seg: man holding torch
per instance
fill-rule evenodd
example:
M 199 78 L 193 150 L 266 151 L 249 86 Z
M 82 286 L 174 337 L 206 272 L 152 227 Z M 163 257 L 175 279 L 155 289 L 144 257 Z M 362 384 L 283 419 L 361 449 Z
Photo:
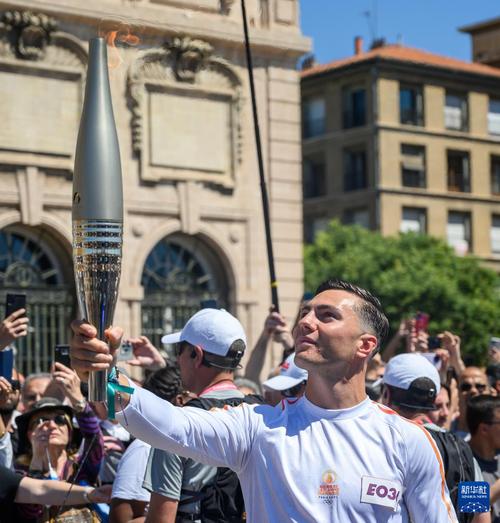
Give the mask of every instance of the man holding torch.
M 296 364 L 310 372 L 305 394 L 301 399 L 286 399 L 275 407 L 265 405 L 206 411 L 194 408 L 177 408 L 144 390 L 136 389 L 132 395 L 122 391 L 115 395 L 115 407 L 119 422 L 135 436 L 155 447 L 211 465 L 232 468 L 239 477 L 245 501 L 248 521 L 280 523 L 284 521 L 415 522 L 438 523 L 457 520 L 447 490 L 440 455 L 431 438 L 424 429 L 405 420 L 386 407 L 371 402 L 365 394 L 365 377 L 367 362 L 377 350 L 388 329 L 388 322 L 377 299 L 365 290 L 348 283 L 330 280 L 321 285 L 312 299 L 303 305 L 295 332 Z M 108 370 L 112 365 L 123 332 L 117 327 L 106 330 L 108 344 L 99 340 L 94 326 L 77 320 L 71 325 L 75 334 L 71 346 L 72 366 L 85 381 L 90 372 Z M 120 374 L 119 385 L 130 386 L 128 379 Z

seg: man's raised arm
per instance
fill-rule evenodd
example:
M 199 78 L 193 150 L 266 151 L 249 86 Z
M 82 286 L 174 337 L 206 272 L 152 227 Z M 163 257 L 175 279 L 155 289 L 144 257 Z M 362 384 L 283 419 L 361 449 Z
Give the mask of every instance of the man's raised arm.
M 245 405 L 228 410 L 207 411 L 197 408 L 185 408 L 175 407 L 170 403 L 141 388 L 135 388 L 133 395 L 123 392 L 115 396 L 116 418 L 131 434 L 154 447 L 184 456 L 214 466 L 225 466 L 237 471 L 243 468 L 251 448 L 256 422 L 249 406 Z M 96 338 L 97 332 L 93 326 L 80 321 L 74 321 L 71 326 L 74 336 L 71 342 L 71 356 L 72 366 L 82 381 L 88 381 L 89 372 L 108 369 L 113 365 L 123 332 L 119 327 L 111 328 L 104 332 L 110 345 Z M 125 376 L 119 375 L 120 384 L 128 387 L 133 385 Z

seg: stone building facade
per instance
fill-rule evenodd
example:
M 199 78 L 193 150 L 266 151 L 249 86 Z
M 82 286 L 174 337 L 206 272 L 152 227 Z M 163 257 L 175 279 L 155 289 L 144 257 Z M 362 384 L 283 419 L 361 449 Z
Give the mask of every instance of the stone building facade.
M 500 69 L 482 64 L 462 61 L 399 45 L 382 45 L 364 52 L 358 39 L 354 55 L 326 64 L 312 67 L 302 72 L 304 188 L 304 221 L 306 238 L 310 240 L 329 220 L 336 218 L 348 224 L 356 224 L 391 235 L 410 230 L 444 238 L 460 254 L 471 253 L 481 258 L 484 263 L 500 272 Z
M 32 329 L 18 361 L 25 373 L 47 368 L 53 344 L 68 342 L 67 320 L 75 311 L 71 250 L 71 193 L 74 152 L 83 97 L 89 38 L 105 33 L 116 37 L 117 49 L 109 49 L 111 91 L 121 151 L 124 188 L 125 220 L 124 250 L 119 302 L 114 320 L 133 336 L 145 333 L 158 342 L 161 333 L 180 326 L 204 299 L 215 299 L 238 316 L 246 328 L 251 346 L 259 334 L 270 302 L 269 281 L 247 72 L 245 66 L 240 3 L 233 0 L 56 0 L 0 2 L 0 293 L 1 304 L 7 291 L 27 291 Z M 295 67 L 297 58 L 309 49 L 311 42 L 300 34 L 298 0 L 247 0 L 254 59 L 256 86 L 270 201 L 273 237 L 282 311 L 292 319 L 302 292 L 302 239 L 300 109 L 299 79 Z

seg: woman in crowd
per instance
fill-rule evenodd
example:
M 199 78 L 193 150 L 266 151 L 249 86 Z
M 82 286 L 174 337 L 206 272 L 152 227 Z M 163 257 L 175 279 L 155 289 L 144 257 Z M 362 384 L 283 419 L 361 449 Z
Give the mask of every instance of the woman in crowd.
M 93 485 L 96 481 L 103 455 L 103 439 L 97 418 L 80 391 L 80 382 L 75 372 L 61 364 L 57 363 L 53 374 L 55 381 L 59 383 L 72 407 L 64 405 L 57 399 L 46 397 L 36 403 L 33 409 L 17 418 L 19 433 L 19 447 L 20 455 L 16 463 L 18 470 L 33 478 L 45 479 L 49 478 Z M 21 516 L 28 520 L 37 519 L 56 514 L 59 507 L 54 507 L 48 511 L 41 505 L 25 505 L 19 509 Z M 78 424 L 77 429 L 73 422 L 74 416 Z M 82 438 L 85 443 L 81 446 Z M 70 509 L 74 511 L 83 509 Z

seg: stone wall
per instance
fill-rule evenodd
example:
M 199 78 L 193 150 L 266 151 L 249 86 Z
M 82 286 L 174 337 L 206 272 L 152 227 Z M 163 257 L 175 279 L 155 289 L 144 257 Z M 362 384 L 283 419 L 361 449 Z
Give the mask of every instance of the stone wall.
M 142 40 L 138 46 L 119 45 L 119 56 L 111 52 L 110 59 L 120 65 L 109 72 L 122 159 L 125 207 L 125 239 L 120 299 L 115 319 L 131 335 L 141 334 L 141 277 L 145 260 L 156 243 L 167 235 L 180 233 L 193 238 L 212 251 L 227 279 L 230 306 L 246 327 L 251 345 L 258 336 L 270 302 L 269 281 L 247 72 L 245 64 L 239 3 L 232 0 L 106 0 L 75 0 L 33 1 L 0 2 L 0 163 L 0 228 L 16 223 L 39 228 L 58 239 L 66 252 L 71 253 L 71 188 L 74 153 L 85 80 L 88 39 L 116 23 L 116 12 Z M 302 231 L 299 79 L 294 67 L 298 57 L 309 49 L 311 43 L 299 33 L 298 0 L 248 0 L 259 112 L 271 205 L 272 227 L 282 310 L 292 320 L 302 292 Z

